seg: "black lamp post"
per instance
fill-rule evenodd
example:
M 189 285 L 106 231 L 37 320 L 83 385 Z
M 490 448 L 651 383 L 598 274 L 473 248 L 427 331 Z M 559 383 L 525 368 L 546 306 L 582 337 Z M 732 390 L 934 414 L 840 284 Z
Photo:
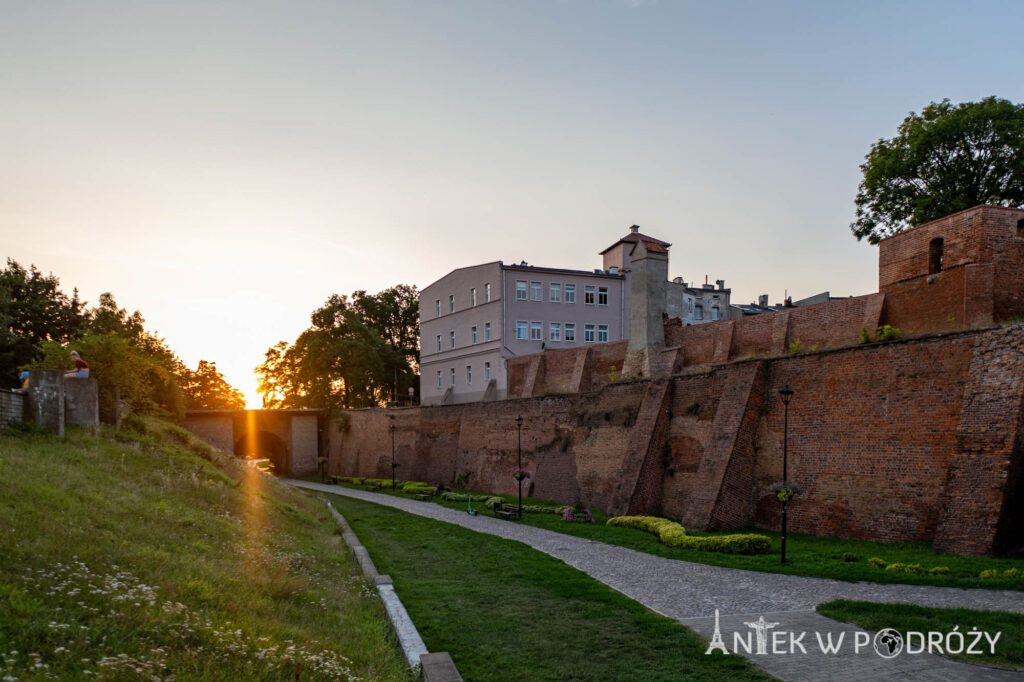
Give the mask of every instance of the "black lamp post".
M 390 415 L 391 422 L 389 430 L 391 435 L 392 455 L 391 461 L 392 475 L 392 488 L 394 491 L 396 487 L 395 482 L 395 470 L 397 466 L 397 463 L 395 459 L 395 426 L 393 422 L 394 417 Z
M 783 486 L 788 486 L 788 405 L 795 391 L 787 385 L 778 391 L 785 408 L 784 427 L 783 477 Z M 782 520 L 781 543 L 781 563 L 786 564 L 786 543 L 788 494 L 782 501 Z
M 516 420 L 515 420 L 517 428 L 517 469 L 518 491 L 518 499 L 519 503 L 518 512 L 518 516 L 522 518 L 522 484 L 523 478 L 522 474 L 521 451 L 521 430 L 523 419 L 521 416 L 517 416 Z

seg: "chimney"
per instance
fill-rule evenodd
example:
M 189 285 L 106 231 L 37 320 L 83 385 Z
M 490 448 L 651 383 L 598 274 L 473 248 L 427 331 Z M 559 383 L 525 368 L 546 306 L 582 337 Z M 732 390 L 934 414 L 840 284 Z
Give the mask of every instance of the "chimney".
M 723 280 L 716 280 L 716 284 L 720 290 L 722 290 L 726 287 L 724 287 L 725 281 Z
M 639 230 L 639 225 L 634 224 L 632 225 L 631 225 L 629 229 L 632 234 L 637 234 Z
M 768 304 L 769 297 L 766 293 L 758 296 L 758 304 L 760 307 L 767 308 Z
M 683 278 L 681 277 L 675 277 L 673 280 L 674 283 L 680 284 L 684 284 Z

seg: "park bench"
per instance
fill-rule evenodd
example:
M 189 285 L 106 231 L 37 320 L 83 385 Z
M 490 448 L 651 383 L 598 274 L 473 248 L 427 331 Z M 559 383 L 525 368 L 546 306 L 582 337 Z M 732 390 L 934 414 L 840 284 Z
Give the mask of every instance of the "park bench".
M 420 492 L 415 494 L 415 498 L 423 500 L 428 500 L 436 494 L 438 489 L 436 487 L 422 492 Z
M 518 506 L 508 504 L 501 502 L 496 502 L 493 507 L 494 516 L 498 518 L 504 518 L 510 520 L 519 516 Z

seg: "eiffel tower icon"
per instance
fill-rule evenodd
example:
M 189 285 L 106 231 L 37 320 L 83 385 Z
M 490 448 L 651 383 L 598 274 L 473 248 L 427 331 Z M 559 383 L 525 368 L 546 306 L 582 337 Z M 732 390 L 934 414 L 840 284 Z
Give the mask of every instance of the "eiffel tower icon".
M 713 636 L 708 648 L 705 653 L 706 656 L 716 649 L 728 656 L 729 652 L 722 638 L 719 621 L 719 610 L 715 609 L 715 626 Z

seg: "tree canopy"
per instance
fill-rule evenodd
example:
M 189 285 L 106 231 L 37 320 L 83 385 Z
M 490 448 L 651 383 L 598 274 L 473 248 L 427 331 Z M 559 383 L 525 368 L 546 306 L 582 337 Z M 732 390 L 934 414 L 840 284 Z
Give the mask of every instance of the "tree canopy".
M 359 289 L 350 296 L 334 294 L 311 315 L 311 326 L 290 345 L 284 340 L 267 350 L 264 363 L 255 369 L 260 379 L 257 391 L 262 394 L 264 407 L 314 407 L 330 409 L 379 405 L 400 395 L 416 383 L 418 368 L 418 291 L 410 285 L 399 285 L 373 295 Z
M 90 375 L 98 380 L 101 412 L 109 415 L 123 403 L 134 412 L 179 415 L 187 408 L 245 407 L 243 396 L 226 382 L 213 363 L 200 361 L 196 371 L 190 370 L 167 345 L 163 339 L 145 329 L 145 320 L 139 311 L 131 312 L 119 307 L 112 293 L 101 294 L 97 306 L 90 308 L 78 299 L 77 290 L 71 298 L 60 292 L 58 279 L 52 275 L 43 276 L 33 265 L 27 270 L 9 258 L 6 270 L 0 271 L 0 383 L 16 387 L 19 370 L 28 368 L 73 369 L 69 351 L 78 350 L 90 366 Z
M 952 105 L 948 99 L 927 105 L 920 113 L 910 112 L 892 139 L 879 139 L 872 147 L 861 167 L 863 177 L 856 199 L 856 219 L 850 226 L 855 237 L 875 244 L 883 238 L 912 227 L 979 204 L 1024 207 L 1024 107 L 992 96 L 979 101 Z

